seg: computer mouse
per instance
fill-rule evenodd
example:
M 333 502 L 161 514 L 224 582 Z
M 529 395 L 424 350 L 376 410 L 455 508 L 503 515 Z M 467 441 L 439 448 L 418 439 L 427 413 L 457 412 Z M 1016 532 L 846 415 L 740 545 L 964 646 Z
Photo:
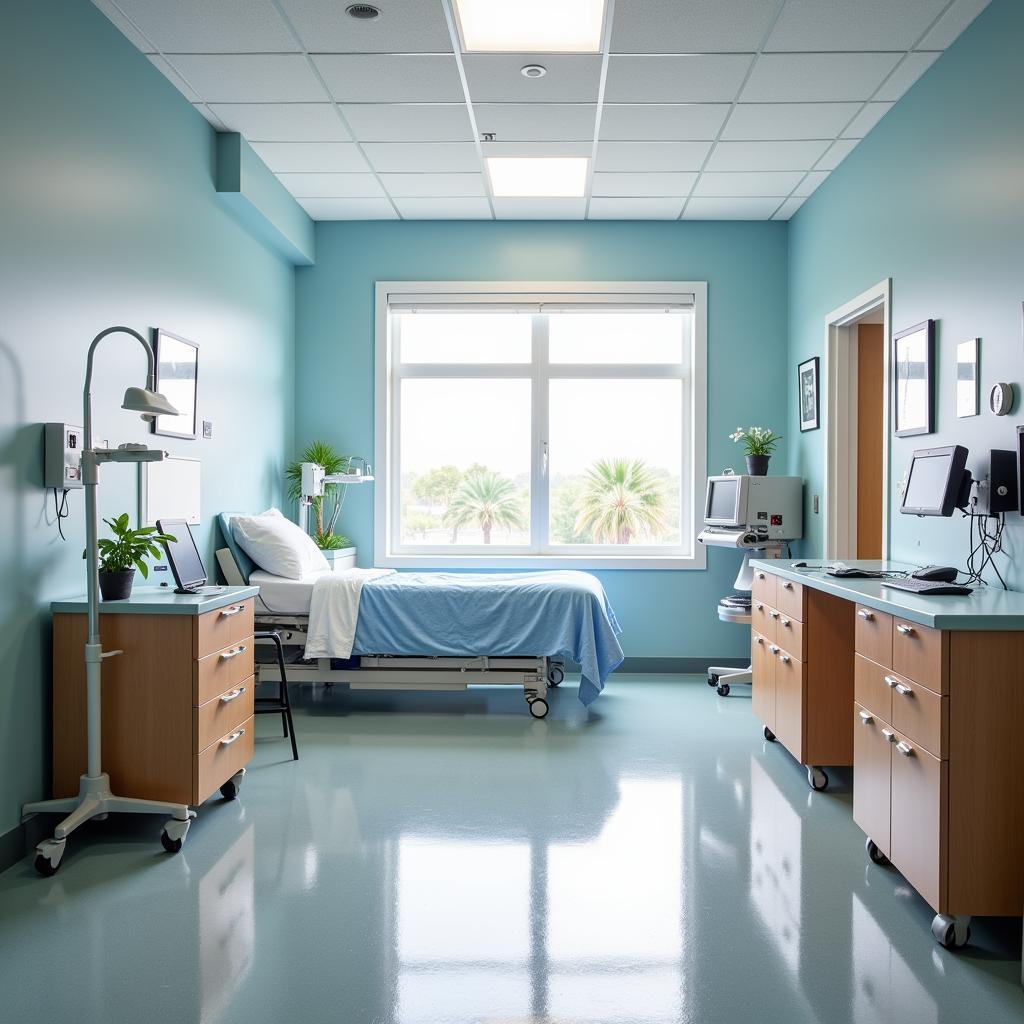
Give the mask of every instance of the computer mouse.
M 955 567 L 945 566 L 929 565 L 916 570 L 911 573 L 912 578 L 929 581 L 954 583 L 959 572 Z
M 807 567 L 808 563 L 805 561 L 797 561 L 791 563 L 791 568 L 802 568 Z

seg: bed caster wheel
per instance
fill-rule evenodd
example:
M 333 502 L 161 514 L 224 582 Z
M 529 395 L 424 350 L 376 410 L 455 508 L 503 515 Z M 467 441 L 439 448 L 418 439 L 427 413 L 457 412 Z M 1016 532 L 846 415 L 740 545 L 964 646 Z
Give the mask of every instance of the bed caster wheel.
M 731 691 L 730 684 L 726 682 L 718 683 L 717 690 L 717 694 L 723 697 L 728 696 Z
M 763 734 L 766 741 L 771 742 L 776 742 L 776 736 L 766 725 L 763 730 Z
M 36 848 L 36 856 L 34 862 L 35 869 L 41 877 L 51 877 L 56 874 L 60 866 L 66 845 L 66 840 L 51 839 L 42 841 Z
M 236 799 L 239 793 L 244 776 L 246 770 L 242 769 L 223 784 L 220 788 L 220 792 L 225 800 L 232 800 Z
M 718 674 L 713 673 L 709 673 L 707 678 L 707 682 L 708 686 L 713 688 L 718 686 L 719 680 Z
M 548 684 L 552 687 L 557 687 L 564 679 L 564 671 L 561 667 L 555 666 L 550 668 L 547 675 Z
M 888 866 L 890 862 L 887 856 L 883 853 L 872 839 L 868 837 L 865 843 L 865 847 L 868 858 L 873 863 L 880 866 Z
M 180 852 L 185 841 L 194 813 L 190 813 L 190 817 L 183 820 L 173 818 L 167 821 L 161 834 L 161 843 L 167 852 L 173 854 Z
M 823 791 L 827 789 L 829 782 L 829 777 L 823 769 L 813 766 L 808 766 L 807 771 L 807 775 L 809 784 L 814 791 Z
M 537 698 L 529 703 L 530 714 L 536 719 L 544 719 L 547 715 L 549 711 L 549 706 L 546 700 L 542 698 Z
M 966 916 L 955 916 L 943 914 L 938 914 L 934 917 L 931 927 L 933 936 L 940 945 L 947 949 L 955 949 L 963 947 L 969 942 L 971 935 L 970 918 Z

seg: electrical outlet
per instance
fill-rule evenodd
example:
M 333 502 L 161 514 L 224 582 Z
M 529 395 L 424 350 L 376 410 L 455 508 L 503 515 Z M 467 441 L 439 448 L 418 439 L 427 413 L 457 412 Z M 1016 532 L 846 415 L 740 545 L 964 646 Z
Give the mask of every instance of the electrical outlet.
M 819 514 L 819 495 L 813 495 L 812 500 L 812 509 L 814 514 Z
M 204 420 L 202 422 L 202 436 L 206 439 L 212 439 L 213 435 L 213 425 L 212 421 Z

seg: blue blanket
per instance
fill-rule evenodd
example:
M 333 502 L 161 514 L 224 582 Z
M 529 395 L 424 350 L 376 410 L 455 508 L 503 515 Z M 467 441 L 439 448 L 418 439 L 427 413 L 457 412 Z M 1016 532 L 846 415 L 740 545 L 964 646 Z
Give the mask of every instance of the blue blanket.
M 581 665 L 580 701 L 589 705 L 600 693 L 608 677 L 624 659 L 617 637 L 622 633 L 599 580 L 587 573 L 572 570 L 514 574 L 398 573 L 366 583 L 361 592 L 353 655 L 501 656 L 566 656 Z

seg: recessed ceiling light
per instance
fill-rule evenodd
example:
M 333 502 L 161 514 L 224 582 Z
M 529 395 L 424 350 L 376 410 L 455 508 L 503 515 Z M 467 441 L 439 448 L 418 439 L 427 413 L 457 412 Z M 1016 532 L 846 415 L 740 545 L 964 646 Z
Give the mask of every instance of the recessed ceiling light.
M 588 159 L 584 157 L 488 157 L 486 160 L 490 177 L 493 195 L 497 197 L 581 197 L 585 195 Z
M 454 0 L 464 51 L 537 53 L 544 52 L 596 53 L 600 52 L 606 0 Z
M 346 13 L 350 15 L 354 19 L 367 21 L 377 19 L 381 13 L 379 9 L 369 4 L 352 4 L 346 8 Z
M 521 74 L 525 77 L 533 79 L 545 76 L 547 72 L 546 68 L 538 64 L 529 64 L 521 67 Z

